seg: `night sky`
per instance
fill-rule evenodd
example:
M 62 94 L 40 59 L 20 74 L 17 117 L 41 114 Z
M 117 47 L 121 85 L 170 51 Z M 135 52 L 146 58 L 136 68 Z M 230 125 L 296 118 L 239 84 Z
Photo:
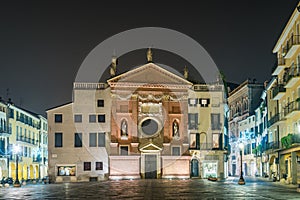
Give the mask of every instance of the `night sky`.
M 176 30 L 190 36 L 201 44 L 211 56 L 228 81 L 240 83 L 249 78 L 256 78 L 259 83 L 270 79 L 271 71 L 275 63 L 276 57 L 271 51 L 298 2 L 297 0 L 274 0 L 230 1 L 211 0 L 180 3 L 172 1 L 124 1 L 120 3 L 116 1 L 105 2 L 99 1 L 18 1 L 0 1 L 0 64 L 1 68 L 0 89 L 0 96 L 5 99 L 11 98 L 15 104 L 35 112 L 45 115 L 45 109 L 72 101 L 72 85 L 79 67 L 84 59 L 94 47 L 109 37 L 126 30 L 141 27 L 162 27 Z M 138 51 L 135 55 L 122 56 L 119 60 L 118 73 L 126 71 L 131 67 L 146 63 L 145 51 Z M 186 63 L 182 61 L 178 62 L 166 61 L 166 58 L 174 58 L 172 57 L 156 55 L 154 51 L 154 62 L 162 63 L 173 66 L 180 71 Z

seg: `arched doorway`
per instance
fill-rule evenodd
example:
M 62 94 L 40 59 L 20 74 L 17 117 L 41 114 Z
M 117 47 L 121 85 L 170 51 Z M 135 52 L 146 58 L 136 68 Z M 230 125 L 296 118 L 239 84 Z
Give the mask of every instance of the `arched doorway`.
M 23 165 L 23 178 L 22 176 L 23 179 L 27 180 L 28 176 L 27 165 Z
M 22 168 L 21 164 L 18 164 L 18 179 L 21 180 L 22 178 Z
M 15 181 L 16 177 L 16 165 L 13 163 L 12 162 L 10 166 L 11 172 L 11 176 Z
M 8 175 L 6 163 L 4 160 L 0 160 L 0 181 L 3 177 L 8 176 L 7 173 Z
M 39 166 L 35 166 L 35 178 L 38 179 L 39 177 Z
M 199 177 L 199 161 L 195 158 L 191 160 L 191 177 Z
M 30 179 L 34 179 L 34 169 L 32 165 L 30 165 Z

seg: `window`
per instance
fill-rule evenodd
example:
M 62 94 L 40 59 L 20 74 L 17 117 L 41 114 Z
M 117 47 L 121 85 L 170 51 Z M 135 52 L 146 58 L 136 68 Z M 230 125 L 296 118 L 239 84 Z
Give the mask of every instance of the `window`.
M 106 143 L 105 138 L 105 133 L 98 133 L 98 147 L 105 147 L 105 141 Z
M 95 133 L 89 133 L 89 147 L 95 147 L 97 146 L 96 142 L 97 144 L 97 134 Z
M 55 123 L 62 123 L 62 114 L 55 114 Z
M 91 171 L 91 162 L 84 162 L 84 171 Z
M 20 127 L 16 126 L 16 131 L 17 141 L 19 138 L 19 128 Z
M 219 107 L 220 105 L 220 98 L 218 97 L 213 97 L 212 100 L 212 106 L 215 107 Z
M 200 98 L 199 101 L 200 106 L 203 107 L 208 107 L 208 106 L 210 103 L 210 99 L 205 98 L 204 100 L 204 98 Z
M 89 122 L 91 123 L 95 123 L 96 121 L 96 115 L 95 114 L 91 114 L 90 116 L 89 114 Z
M 181 113 L 180 108 L 179 106 L 172 106 L 172 113 Z
M 198 99 L 195 99 L 191 98 L 187 100 L 189 101 L 188 102 L 189 106 L 191 106 L 196 107 L 198 102 Z
M 120 105 L 120 112 L 123 113 L 128 113 L 128 105 Z
M 96 169 L 97 170 L 103 170 L 103 162 L 96 162 L 96 167 L 95 165 Z
M 128 155 L 128 146 L 120 146 L 120 155 Z
M 74 142 L 74 147 L 82 147 L 82 133 L 75 133 Z
M 97 102 L 97 107 L 104 107 L 104 100 L 100 99 L 98 99 Z
M 98 116 L 98 122 L 104 123 L 105 121 L 105 115 L 103 114 L 99 115 Z
M 55 133 L 55 147 L 62 147 L 63 145 L 63 133 Z
M 106 146 L 106 142 L 105 133 L 89 133 L 89 147 L 97 147 L 97 143 L 98 145 L 98 147 L 104 147 Z
M 74 122 L 79 123 L 83 122 L 82 121 L 82 115 L 81 114 L 78 114 L 74 115 Z
M 194 133 L 191 133 L 190 136 L 190 143 L 189 145 L 191 149 L 199 149 L 200 145 L 199 134 L 197 133 L 198 134 Z
M 189 113 L 188 116 L 189 129 L 198 129 L 198 115 L 197 113 L 191 114 L 193 113 Z
M 251 144 L 247 144 L 244 149 L 244 154 L 247 155 L 251 153 Z
M 28 152 L 26 151 L 28 151 L 28 147 L 25 146 L 23 150 L 24 151 L 23 156 L 26 157 L 28 156 Z
M 180 156 L 180 147 L 172 147 L 172 155 L 175 156 Z
M 58 166 L 57 168 L 58 176 L 75 176 L 76 174 L 76 167 L 74 166 Z
M 213 133 L 213 146 L 214 150 L 215 148 L 219 148 L 219 133 Z
M 219 130 L 221 129 L 220 120 L 220 115 L 219 113 L 217 114 L 211 114 L 211 126 L 212 130 Z

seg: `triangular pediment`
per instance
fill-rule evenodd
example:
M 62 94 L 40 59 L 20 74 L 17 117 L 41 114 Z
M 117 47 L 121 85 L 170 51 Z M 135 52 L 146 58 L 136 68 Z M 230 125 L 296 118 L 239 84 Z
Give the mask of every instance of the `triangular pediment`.
M 158 146 L 152 143 L 150 143 L 140 148 L 140 151 L 143 152 L 147 152 L 160 151 L 163 149 Z
M 142 66 L 127 72 L 115 77 L 110 79 L 107 81 L 110 85 L 115 84 L 126 84 L 124 83 L 130 84 L 134 83 L 138 84 L 165 85 L 181 85 L 190 86 L 193 84 L 192 83 L 177 75 L 153 63 L 149 63 Z

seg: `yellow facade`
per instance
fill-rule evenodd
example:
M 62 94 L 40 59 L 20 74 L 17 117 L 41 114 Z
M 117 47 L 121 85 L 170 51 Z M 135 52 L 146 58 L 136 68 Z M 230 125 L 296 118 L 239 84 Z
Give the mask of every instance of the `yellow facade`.
M 21 180 L 34 179 L 38 179 L 43 178 L 40 174 L 40 168 L 44 165 L 43 162 L 44 158 L 41 156 L 43 149 L 41 149 L 41 136 L 40 138 L 41 132 L 40 128 L 41 126 L 41 116 L 34 115 L 29 112 L 17 107 L 13 105 L 9 105 L 9 126 L 11 130 L 11 134 L 9 137 L 9 142 L 8 153 L 10 154 L 9 165 L 9 172 L 8 176 L 16 180 L 16 152 L 14 152 L 14 146 L 20 146 L 18 165 L 18 179 Z
M 268 128 L 269 136 L 269 143 L 272 143 L 269 153 L 270 157 L 274 157 L 278 160 L 269 164 L 272 165 L 276 164 L 278 166 L 271 166 L 278 169 L 280 177 L 284 177 L 287 182 L 295 184 L 297 181 L 297 165 L 300 165 L 297 161 L 297 155 L 299 158 L 300 145 L 299 147 L 300 141 L 300 15 L 299 11 L 295 9 L 272 52 L 276 53 L 278 58 L 278 63 L 272 74 L 275 78 L 270 83 L 267 91 L 268 101 L 268 112 L 269 124 Z M 276 153 L 278 149 L 280 153 Z

